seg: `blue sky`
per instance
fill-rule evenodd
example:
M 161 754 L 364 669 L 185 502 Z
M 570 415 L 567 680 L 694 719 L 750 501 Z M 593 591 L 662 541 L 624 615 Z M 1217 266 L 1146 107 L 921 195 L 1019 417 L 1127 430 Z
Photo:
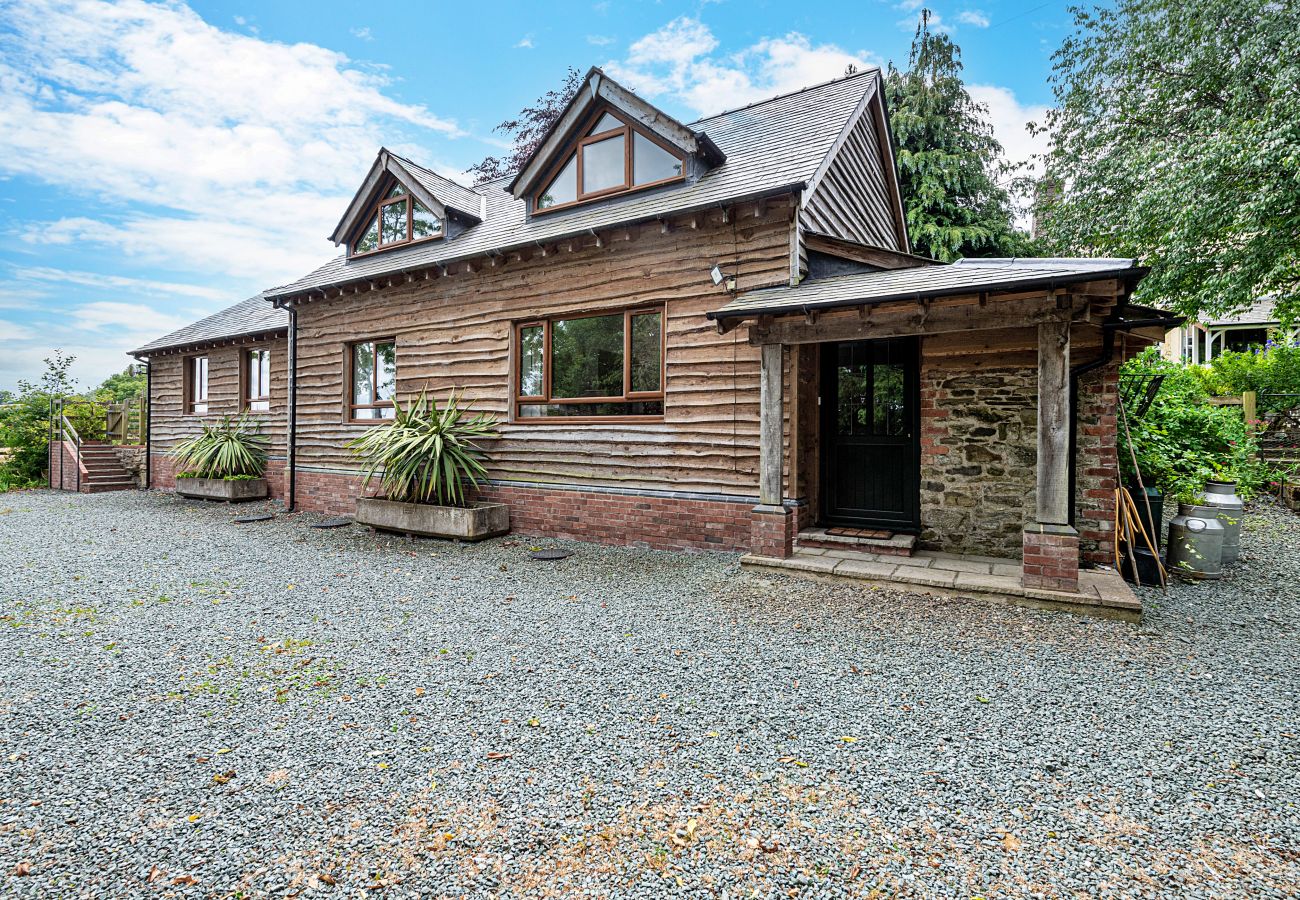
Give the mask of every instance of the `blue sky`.
M 561 81 L 566 66 L 601 65 L 630 87 L 685 120 L 838 76 L 848 64 L 904 63 L 920 5 L 916 0 L 643 2 L 451 3 L 237 2 L 147 3 L 136 0 L 0 0 L 0 232 L 0 389 L 40 374 L 42 359 L 58 347 L 77 356 L 74 374 L 86 388 L 129 363 L 125 351 L 259 291 L 297 278 L 336 254 L 326 237 L 382 144 L 398 150 L 451 177 L 502 145 L 492 126 Z M 927 5 L 961 46 L 971 91 L 986 104 L 1009 157 L 1024 160 L 1038 147 L 1022 127 L 1049 104 L 1050 55 L 1071 27 L 1065 0 L 935 0 Z

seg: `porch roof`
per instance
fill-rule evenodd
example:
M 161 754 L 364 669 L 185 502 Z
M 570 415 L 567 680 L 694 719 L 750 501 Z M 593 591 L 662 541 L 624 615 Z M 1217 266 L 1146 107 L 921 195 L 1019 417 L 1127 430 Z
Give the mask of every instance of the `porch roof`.
M 719 321 L 749 318 L 761 315 L 780 315 L 840 307 L 874 305 L 897 300 L 918 300 L 981 292 L 1048 290 L 1082 282 L 1113 278 L 1122 279 L 1129 288 L 1149 271 L 1136 265 L 1134 260 L 1118 258 L 1057 258 L 1033 259 L 999 258 L 995 259 L 964 259 L 952 264 L 866 272 L 802 281 L 798 286 L 783 286 L 753 291 L 738 296 L 723 307 L 707 314 L 708 318 Z

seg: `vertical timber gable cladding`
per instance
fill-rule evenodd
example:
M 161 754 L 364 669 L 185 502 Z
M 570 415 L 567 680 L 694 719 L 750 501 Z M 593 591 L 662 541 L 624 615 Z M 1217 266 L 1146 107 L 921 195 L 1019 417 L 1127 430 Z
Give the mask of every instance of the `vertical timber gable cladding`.
M 298 468 L 310 478 L 353 478 L 359 467 L 345 446 L 364 427 L 344 423 L 339 402 L 344 393 L 346 345 L 374 334 L 395 335 L 399 402 L 426 388 L 441 402 L 452 389 L 462 393 L 463 405 L 499 416 L 501 437 L 489 443 L 489 477 L 496 482 L 752 498 L 757 494 L 758 410 L 758 353 L 735 330 L 723 336 L 704 315 L 726 299 L 707 274 L 715 262 L 736 273 L 742 290 L 789 282 L 793 197 L 780 197 L 761 203 L 702 213 L 663 225 L 654 223 L 554 245 L 528 258 L 477 262 L 472 273 L 457 263 L 451 275 L 310 301 L 298 307 L 299 378 L 296 443 Z M 648 306 L 665 306 L 665 408 L 662 422 L 510 422 L 514 386 L 515 324 L 529 319 Z

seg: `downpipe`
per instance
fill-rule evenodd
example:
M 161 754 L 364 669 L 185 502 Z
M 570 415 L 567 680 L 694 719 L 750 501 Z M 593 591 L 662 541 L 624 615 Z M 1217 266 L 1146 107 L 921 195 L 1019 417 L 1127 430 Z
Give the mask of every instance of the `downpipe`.
M 297 383 L 297 308 L 290 305 L 287 309 L 289 316 L 288 378 L 288 405 L 286 441 L 287 469 L 287 499 L 286 512 L 291 513 L 295 511 L 296 505 L 296 405 Z

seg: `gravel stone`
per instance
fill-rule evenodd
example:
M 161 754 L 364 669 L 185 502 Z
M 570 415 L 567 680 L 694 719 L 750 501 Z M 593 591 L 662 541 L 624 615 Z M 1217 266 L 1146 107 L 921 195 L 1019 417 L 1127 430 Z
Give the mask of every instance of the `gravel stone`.
M 310 530 L 323 516 L 286 514 L 276 503 L 208 506 L 145 491 L 87 495 L 27 491 L 0 500 L 0 897 L 700 897 L 1293 898 L 1300 879 L 1300 676 L 1296 664 L 1300 601 L 1300 518 L 1267 504 L 1246 515 L 1242 559 L 1222 581 L 1143 590 L 1143 624 L 741 571 L 736 555 L 669 553 L 548 540 L 574 556 L 542 567 L 527 559 L 535 541 L 518 535 L 470 545 L 375 534 L 359 527 Z M 277 516 L 254 527 L 230 519 L 260 510 Z

